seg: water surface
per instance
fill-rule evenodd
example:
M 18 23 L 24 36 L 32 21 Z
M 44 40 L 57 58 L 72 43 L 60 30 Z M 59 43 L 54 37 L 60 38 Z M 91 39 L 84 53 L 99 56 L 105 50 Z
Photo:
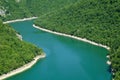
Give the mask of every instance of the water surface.
M 34 44 L 42 48 L 47 55 L 48 56 L 44 59 L 39 60 L 32 68 L 21 73 L 11 77 L 5 80 L 110 80 L 110 74 L 108 71 L 108 66 L 106 63 L 107 59 L 106 58 L 106 54 L 109 52 L 105 49 L 97 46 L 91 45 L 91 44 L 76 40 L 71 38 L 60 36 L 42 31 L 34 28 L 32 25 L 33 25 L 33 22 L 31 21 L 23 21 L 25 22 L 21 22 L 11 23 L 10 25 L 23 36 L 23 40 Z

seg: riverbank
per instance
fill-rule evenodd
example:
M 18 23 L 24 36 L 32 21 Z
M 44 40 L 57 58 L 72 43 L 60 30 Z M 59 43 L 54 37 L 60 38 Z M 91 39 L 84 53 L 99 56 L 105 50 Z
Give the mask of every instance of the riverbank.
M 41 30 L 44 31 L 55 34 L 68 37 L 76 39 L 82 41 L 92 44 L 98 46 L 102 47 L 108 50 L 110 50 L 110 47 L 109 47 L 105 45 L 99 44 L 92 41 L 88 40 L 87 39 L 74 36 L 66 34 L 53 31 L 46 29 L 40 27 L 35 25 L 34 23 L 33 26 L 33 27 Z M 112 64 L 111 61 L 107 60 L 106 64 L 111 65 Z M 106 57 L 109 56 L 110 57 L 108 54 Z M 109 58 L 108 57 L 108 59 L 109 59 Z
M 44 53 L 43 55 L 39 55 L 34 58 L 34 60 L 27 64 L 26 64 L 23 66 L 17 69 L 10 72 L 6 74 L 4 74 L 0 76 L 0 80 L 2 80 L 11 76 L 15 75 L 24 71 L 30 68 L 35 64 L 36 64 L 37 61 L 42 58 L 45 58 L 46 56 Z
M 76 39 L 82 41 L 92 44 L 98 46 L 105 48 L 108 50 L 111 48 L 105 45 L 99 44 L 92 41 L 88 40 L 87 39 L 74 36 L 62 33 L 53 31 L 46 29 L 40 27 L 35 25 L 34 23 L 33 26 L 34 27 L 43 31 L 44 31 L 55 34 L 68 37 Z
M 38 18 L 36 17 L 32 17 L 28 18 L 20 19 L 12 20 L 4 22 L 2 23 L 4 24 L 16 22 L 29 20 L 36 19 Z
M 102 47 L 108 50 L 110 50 L 110 47 L 109 47 L 105 45 L 99 44 L 92 41 L 88 40 L 87 39 L 74 36 L 66 34 L 53 31 L 46 29 L 40 27 L 35 25 L 34 23 L 33 26 L 33 27 L 41 30 L 44 31 L 55 34 L 68 37 L 76 39 L 82 41 L 92 44 L 98 46 Z M 107 60 L 106 64 L 111 65 L 112 64 L 111 61 Z M 106 57 L 109 56 L 110 57 L 108 54 Z M 109 59 L 109 58 L 108 57 L 108 59 Z
M 18 38 L 19 39 L 22 41 L 22 35 L 21 35 L 17 33 L 16 34 L 16 35 Z

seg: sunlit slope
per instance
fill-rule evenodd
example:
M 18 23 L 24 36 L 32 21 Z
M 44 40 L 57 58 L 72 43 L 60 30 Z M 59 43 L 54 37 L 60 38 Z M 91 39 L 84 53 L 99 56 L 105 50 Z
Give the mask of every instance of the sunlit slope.
M 49 13 L 53 12 L 64 7 L 64 6 L 72 4 L 78 1 L 81 1 L 79 0 L 1 0 L 0 3 L 0 9 L 3 9 L 5 12 L 5 16 L 0 16 L 0 18 L 3 18 L 1 19 L 5 21 L 8 20 L 22 18 L 34 16 L 40 16 L 45 15 Z

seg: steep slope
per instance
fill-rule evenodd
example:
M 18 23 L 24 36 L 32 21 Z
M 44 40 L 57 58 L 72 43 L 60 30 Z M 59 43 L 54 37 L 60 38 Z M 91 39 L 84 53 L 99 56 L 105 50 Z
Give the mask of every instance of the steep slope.
M 42 49 L 40 49 L 33 45 L 29 43 L 22 41 L 16 36 L 16 32 L 8 25 L 1 24 L 3 23 L 1 21 L 0 24 L 0 75 L 7 73 L 10 71 L 15 69 L 19 67 L 24 65 L 29 62 L 32 61 L 35 56 L 43 54 L 42 53 Z
M 120 5 L 119 7 L 120 1 L 118 0 L 82 0 L 79 2 L 74 3 L 76 4 L 72 4 L 69 6 L 65 6 L 62 10 L 56 11 L 52 13 L 45 15 L 47 16 L 41 16 L 37 21 L 36 19 L 35 24 L 41 27 L 55 31 L 56 31 L 72 35 L 84 38 L 86 38 L 92 41 L 106 45 L 110 47 L 111 48 L 110 53 L 110 61 L 112 62 L 111 66 L 113 70 L 111 71 L 116 74 L 112 77 L 116 80 L 120 80 L 120 59 L 120 22 L 119 24 L 120 18 Z
M 0 16 L 1 19 L 5 21 L 8 20 L 22 18 L 34 16 L 38 16 L 45 15 L 47 14 L 55 11 L 62 8 L 63 6 L 71 4 L 77 2 L 75 1 L 80 1 L 78 0 L 2 0 L 0 1 L 0 5 L 2 8 L 3 6 L 6 11 L 5 12 L 6 15 L 4 16 Z
M 25 3 L 26 5 L 25 0 L 20 0 L 20 2 L 19 2 L 16 0 L 0 0 L 0 6 L 4 8 L 5 10 L 5 16 L 0 16 L 0 18 L 4 21 L 15 19 L 27 17 L 33 16 L 32 15 L 25 5 Z

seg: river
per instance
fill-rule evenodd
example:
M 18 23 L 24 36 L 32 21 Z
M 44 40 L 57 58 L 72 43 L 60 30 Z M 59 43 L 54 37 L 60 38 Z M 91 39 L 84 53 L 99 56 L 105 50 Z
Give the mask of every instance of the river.
M 39 30 L 33 27 L 33 21 L 22 21 L 24 22 L 19 22 L 11 23 L 10 25 L 23 36 L 23 40 L 24 40 L 33 44 L 43 49 L 46 54 L 47 55 L 45 59 L 42 59 L 37 62 L 32 68 L 21 73 L 11 77 L 5 80 L 110 80 L 110 77 L 111 75 L 108 70 L 108 66 L 106 63 L 107 60 L 106 56 L 108 53 L 109 52 L 105 49 L 101 47 L 95 46 L 81 41 L 66 37 L 53 34 Z

